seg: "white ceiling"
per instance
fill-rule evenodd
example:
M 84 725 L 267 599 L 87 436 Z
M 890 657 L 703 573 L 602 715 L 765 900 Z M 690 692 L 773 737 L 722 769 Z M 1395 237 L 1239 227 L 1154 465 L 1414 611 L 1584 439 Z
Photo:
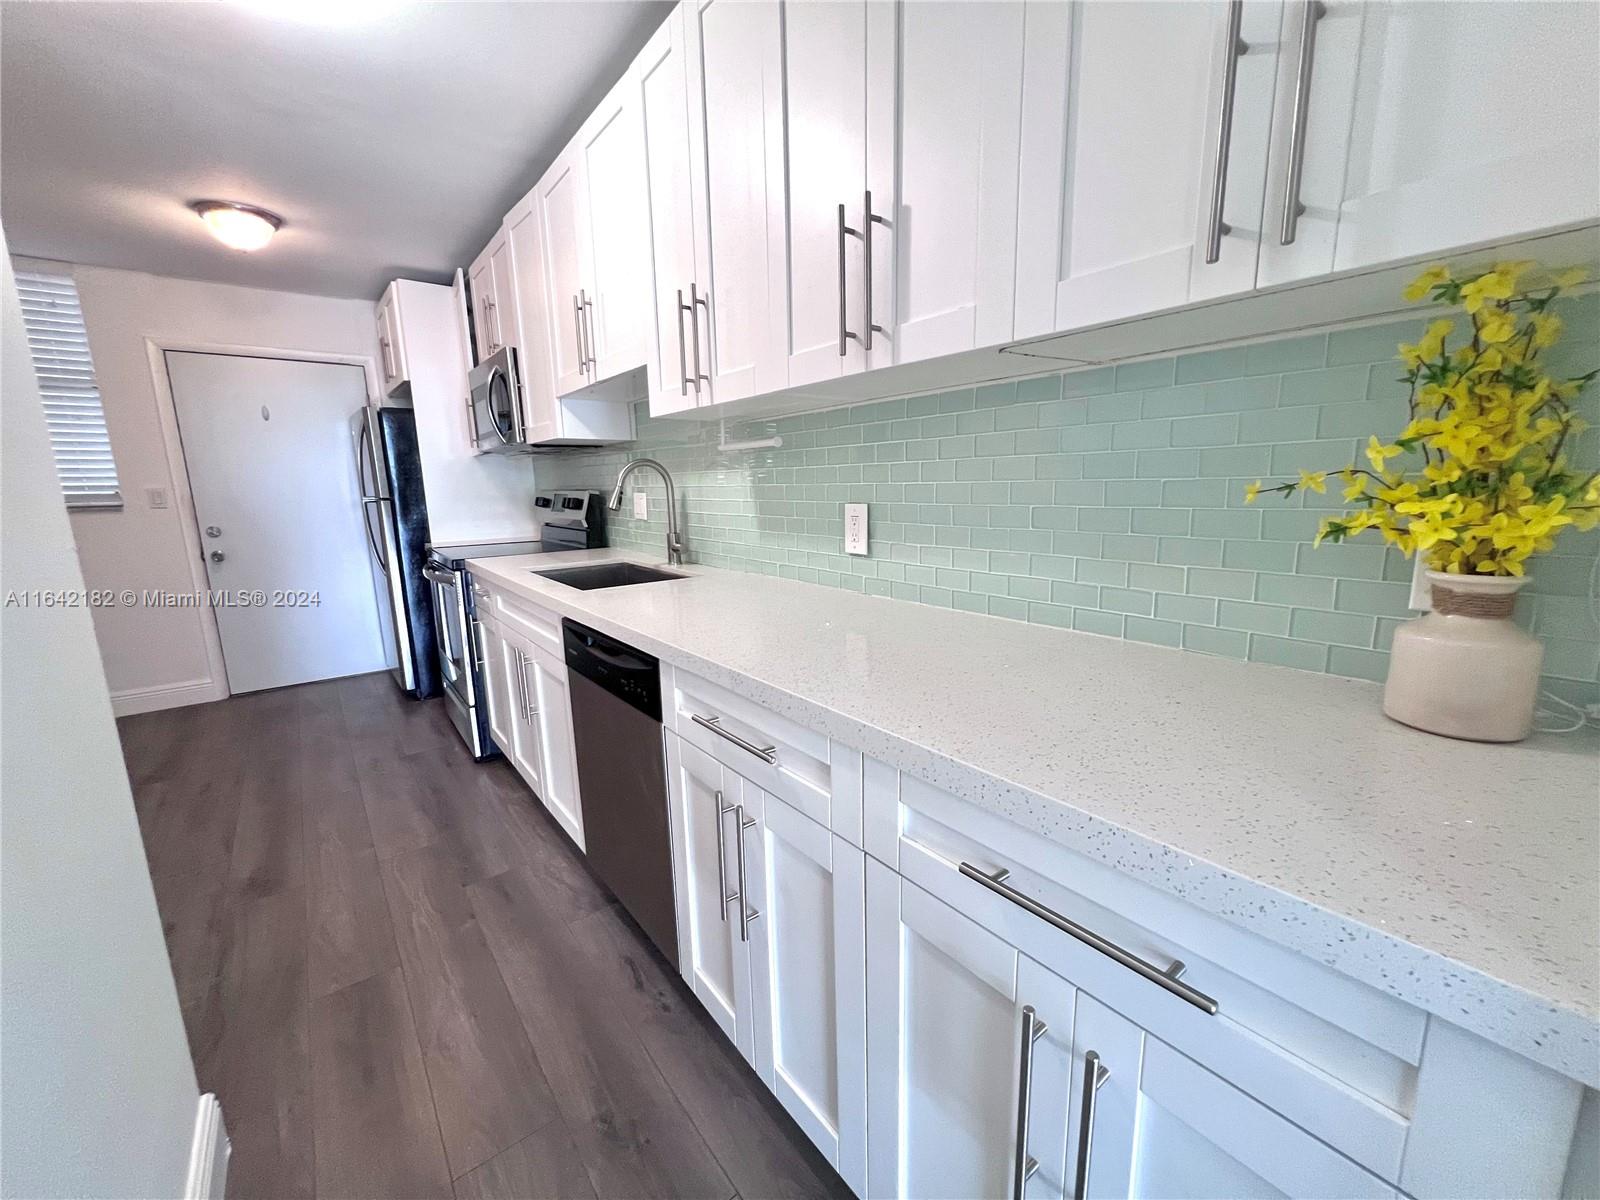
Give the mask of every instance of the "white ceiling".
M 226 3 L 71 3 L 6 0 L 0 7 L 0 211 L 13 253 L 314 294 L 373 298 L 397 275 L 443 282 L 483 246 L 502 216 L 534 181 L 671 8 L 669 2 L 405 3 L 368 21 L 339 25 L 305 23 Z M 245 201 L 282 214 L 286 226 L 264 251 L 241 255 L 214 241 L 186 204 L 201 197 Z M 331 12 L 350 0 L 323 0 Z

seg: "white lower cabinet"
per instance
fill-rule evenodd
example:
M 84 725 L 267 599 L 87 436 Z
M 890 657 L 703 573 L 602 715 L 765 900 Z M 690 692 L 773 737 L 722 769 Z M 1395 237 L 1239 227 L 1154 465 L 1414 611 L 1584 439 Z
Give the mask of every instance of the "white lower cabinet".
M 581 850 L 585 845 L 581 804 L 578 790 L 574 738 L 569 691 L 565 663 L 540 647 L 529 647 L 526 653 L 527 685 L 542 769 L 540 797 L 546 808 Z
M 680 972 L 708 1012 L 748 1060 L 753 1058 L 748 943 L 739 938 L 737 913 L 728 910 L 740 898 L 734 878 L 729 828 L 738 809 L 740 777 L 704 752 L 669 733 L 665 735 L 667 746 L 670 821 L 673 838 L 675 900 L 677 909 Z
M 1344 1197 L 1395 1197 L 1396 1191 L 1287 1120 L 1087 994 L 1078 993 L 1070 1081 L 1072 1096 L 1068 1117 L 1069 1195 L 1084 1197 L 1212 1198 L 1225 1196 L 1241 1199 L 1289 1196 Z
M 864 881 L 865 855 L 857 848 L 771 794 L 743 780 L 743 820 L 755 822 L 742 832 L 749 861 L 738 879 L 746 908 L 762 914 L 748 928 L 756 1069 L 783 1106 L 852 1187 L 863 1191 L 866 1165 L 866 1055 Z
M 864 1191 L 866 1151 L 866 1062 L 863 852 L 693 745 L 666 733 L 679 926 L 680 970 L 699 999 L 811 1140 L 858 1193 Z
M 1027 1196 L 1062 1195 L 1074 1000 L 1073 989 L 1001 938 L 870 858 L 867 862 L 869 1159 L 866 1195 L 964 1198 L 1014 1196 L 1018 1162 L 1039 1164 L 1025 1185 Z M 1024 1063 L 1031 1074 L 1025 1136 L 1019 1138 Z M 1044 1032 L 1024 1040 L 1024 1020 L 1032 1020 L 1030 1033 Z
M 543 766 L 538 728 L 538 715 L 529 681 L 531 652 L 526 643 L 517 635 L 505 632 L 502 643 L 502 657 L 512 703 L 510 742 L 501 748 L 542 801 L 544 791 Z
M 546 649 L 493 622 L 480 620 L 488 698 L 490 731 L 497 745 L 562 828 L 582 849 L 584 842 L 581 802 L 578 789 L 573 729 L 565 664 Z
M 515 693 L 509 670 L 505 639 L 495 624 L 480 617 L 478 625 L 488 706 L 488 721 L 491 735 L 495 743 L 510 760 L 512 755 L 513 739 L 513 723 L 516 718 Z M 485 602 L 480 592 L 480 605 Z
M 910 881 L 869 859 L 867 897 L 869 988 L 869 1195 L 935 1197 L 1009 1196 L 1046 1197 L 1393 1197 L 1395 1190 L 1270 1109 Z

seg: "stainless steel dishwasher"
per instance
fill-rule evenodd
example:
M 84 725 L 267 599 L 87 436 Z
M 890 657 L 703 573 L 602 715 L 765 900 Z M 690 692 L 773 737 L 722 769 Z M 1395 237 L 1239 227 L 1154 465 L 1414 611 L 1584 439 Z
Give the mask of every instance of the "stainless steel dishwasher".
M 658 659 L 571 620 L 562 620 L 587 858 L 592 871 L 602 880 L 676 969 L 678 954 Z

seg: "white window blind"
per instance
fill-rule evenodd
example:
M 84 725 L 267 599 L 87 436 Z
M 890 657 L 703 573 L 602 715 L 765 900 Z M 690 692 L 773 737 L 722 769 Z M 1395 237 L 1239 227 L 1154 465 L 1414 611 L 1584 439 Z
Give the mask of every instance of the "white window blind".
M 119 507 L 122 499 L 75 283 L 69 276 L 18 272 L 16 277 L 32 361 L 40 387 L 55 462 L 68 507 Z

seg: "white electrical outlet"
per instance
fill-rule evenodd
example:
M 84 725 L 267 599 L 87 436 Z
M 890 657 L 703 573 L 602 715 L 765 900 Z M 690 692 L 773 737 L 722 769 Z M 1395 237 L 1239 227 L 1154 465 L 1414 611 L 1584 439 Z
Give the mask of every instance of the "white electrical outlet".
M 869 554 L 868 539 L 868 505 L 864 503 L 846 503 L 844 507 L 844 519 L 845 525 L 844 548 L 847 554 L 864 556 Z
M 648 494 L 642 490 L 634 490 L 633 495 L 633 516 L 637 519 L 648 519 Z
M 1420 553 L 1414 555 L 1414 567 L 1410 590 L 1409 607 L 1414 610 L 1422 612 L 1431 611 L 1431 585 L 1425 575 L 1427 568 L 1425 557 Z

